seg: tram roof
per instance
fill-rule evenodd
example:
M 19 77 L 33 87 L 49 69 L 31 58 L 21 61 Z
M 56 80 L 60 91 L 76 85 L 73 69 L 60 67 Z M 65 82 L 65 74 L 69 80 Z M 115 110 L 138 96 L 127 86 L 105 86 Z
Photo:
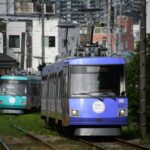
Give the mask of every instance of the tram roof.
M 116 65 L 125 64 L 125 60 L 124 58 L 116 57 L 81 57 L 79 58 L 75 58 L 69 59 L 64 61 L 64 63 L 71 65 L 114 65 L 112 64 Z
M 116 57 L 81 57 L 79 58 L 76 57 L 72 58 L 67 58 L 63 60 L 56 62 L 53 64 L 51 64 L 43 68 L 42 73 L 42 75 L 43 77 L 48 75 L 49 72 L 56 72 L 54 73 L 59 72 L 63 69 L 64 66 L 69 65 L 121 65 L 125 64 L 125 60 L 124 58 Z

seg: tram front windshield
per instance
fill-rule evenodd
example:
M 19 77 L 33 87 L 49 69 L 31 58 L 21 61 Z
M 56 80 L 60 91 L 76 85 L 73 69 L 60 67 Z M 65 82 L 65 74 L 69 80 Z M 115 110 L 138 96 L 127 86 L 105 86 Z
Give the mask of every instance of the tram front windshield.
M 1 80 L 0 87 L 0 95 L 7 95 L 22 96 L 26 96 L 27 94 L 27 82 L 25 81 L 11 80 Z
M 102 65 L 98 66 L 71 66 L 70 73 L 71 71 L 71 94 L 72 96 L 86 94 L 91 94 L 94 96 L 120 96 L 121 92 L 126 90 L 125 89 L 124 74 L 124 70 L 123 65 Z

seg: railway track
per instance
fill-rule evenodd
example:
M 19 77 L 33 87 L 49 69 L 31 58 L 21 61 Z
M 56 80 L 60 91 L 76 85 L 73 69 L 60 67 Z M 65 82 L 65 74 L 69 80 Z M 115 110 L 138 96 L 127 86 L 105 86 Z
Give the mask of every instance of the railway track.
M 137 144 L 129 142 L 125 140 L 118 138 L 116 138 L 110 141 L 104 141 L 100 140 L 99 142 L 97 141 L 93 142 L 95 141 L 91 141 L 83 139 L 78 139 L 79 141 L 84 143 L 88 145 L 92 148 L 94 147 L 97 150 L 117 150 L 115 149 L 120 150 L 150 150 L 150 148 Z
M 145 146 L 134 143 L 129 142 L 125 140 L 118 138 L 114 139 L 119 143 L 121 143 L 125 145 L 128 145 L 135 148 L 143 150 L 150 150 L 150 148 L 146 147 Z
M 138 150 L 150 150 L 150 146 L 149 148 L 142 145 L 140 145 L 133 143 L 127 141 L 119 138 L 104 138 L 106 139 L 96 137 L 95 139 L 90 138 L 83 138 L 77 139 L 79 138 L 74 138 L 72 139 L 73 143 L 76 143 L 78 141 L 80 141 L 79 144 L 75 144 L 78 145 L 80 145 L 84 143 L 84 146 L 87 147 L 89 148 L 87 149 L 104 150 Z M 42 138 L 38 136 L 33 134 L 33 133 L 26 131 L 23 129 L 19 127 L 13 123 L 16 117 L 12 118 L 9 120 L 9 124 L 13 127 L 17 129 L 19 131 L 23 132 L 23 134 L 25 134 L 27 138 L 30 139 L 30 138 L 34 141 L 33 143 L 37 145 L 44 145 L 39 147 L 42 147 L 42 149 L 37 149 L 40 150 L 57 150 L 57 148 L 49 144 L 51 143 L 47 143 L 48 139 L 47 141 L 45 140 L 46 141 L 42 140 L 47 138 Z M 12 145 L 8 142 L 3 139 L 1 140 L 0 141 L 0 150 L 10 150 L 10 148 L 12 148 L 11 150 L 13 150 Z M 68 145 L 70 149 L 72 148 L 71 145 Z M 28 146 L 30 146 L 30 143 L 28 143 L 27 142 Z M 70 139 L 70 135 L 69 138 L 66 139 Z M 57 147 L 61 147 L 60 145 Z M 22 140 L 24 142 L 21 138 L 20 140 Z M 4 143 L 5 142 L 7 143 Z
M 2 149 L 3 150 L 10 150 L 6 143 L 1 139 L 0 140 L 0 150 Z
M 95 143 L 87 141 L 87 140 L 82 139 L 78 139 L 79 141 L 88 145 L 92 148 L 95 147 L 96 149 L 97 150 L 106 150 L 104 148 Z
M 51 145 L 47 143 L 47 142 L 40 138 L 36 135 L 25 130 L 17 126 L 11 122 L 8 123 L 19 131 L 23 132 L 26 136 L 35 141 L 40 145 L 43 145 L 42 149 L 44 150 L 46 149 L 47 150 L 59 150 L 57 149 Z M 44 148 L 45 146 L 45 149 Z

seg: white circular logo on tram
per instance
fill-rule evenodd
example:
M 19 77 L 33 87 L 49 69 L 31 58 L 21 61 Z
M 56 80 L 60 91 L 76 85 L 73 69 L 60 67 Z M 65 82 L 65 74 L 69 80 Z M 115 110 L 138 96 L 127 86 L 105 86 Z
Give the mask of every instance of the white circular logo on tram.
M 14 103 L 15 102 L 15 98 L 11 97 L 9 100 L 10 103 Z
M 96 113 L 100 113 L 104 112 L 105 108 L 105 106 L 103 102 L 99 101 L 95 101 L 92 106 L 93 111 Z

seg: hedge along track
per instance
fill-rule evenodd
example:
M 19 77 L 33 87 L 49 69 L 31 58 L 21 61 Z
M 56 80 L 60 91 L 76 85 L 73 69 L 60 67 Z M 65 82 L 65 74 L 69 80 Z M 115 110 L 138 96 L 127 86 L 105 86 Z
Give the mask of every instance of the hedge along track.
M 17 126 L 10 121 L 9 120 L 9 124 L 15 128 L 23 133 L 30 138 L 34 140 L 43 145 L 51 150 L 59 150 L 57 149 L 43 140 L 37 136 L 25 130 L 20 127 Z M 8 150 L 9 150 L 9 149 L 8 148 Z

